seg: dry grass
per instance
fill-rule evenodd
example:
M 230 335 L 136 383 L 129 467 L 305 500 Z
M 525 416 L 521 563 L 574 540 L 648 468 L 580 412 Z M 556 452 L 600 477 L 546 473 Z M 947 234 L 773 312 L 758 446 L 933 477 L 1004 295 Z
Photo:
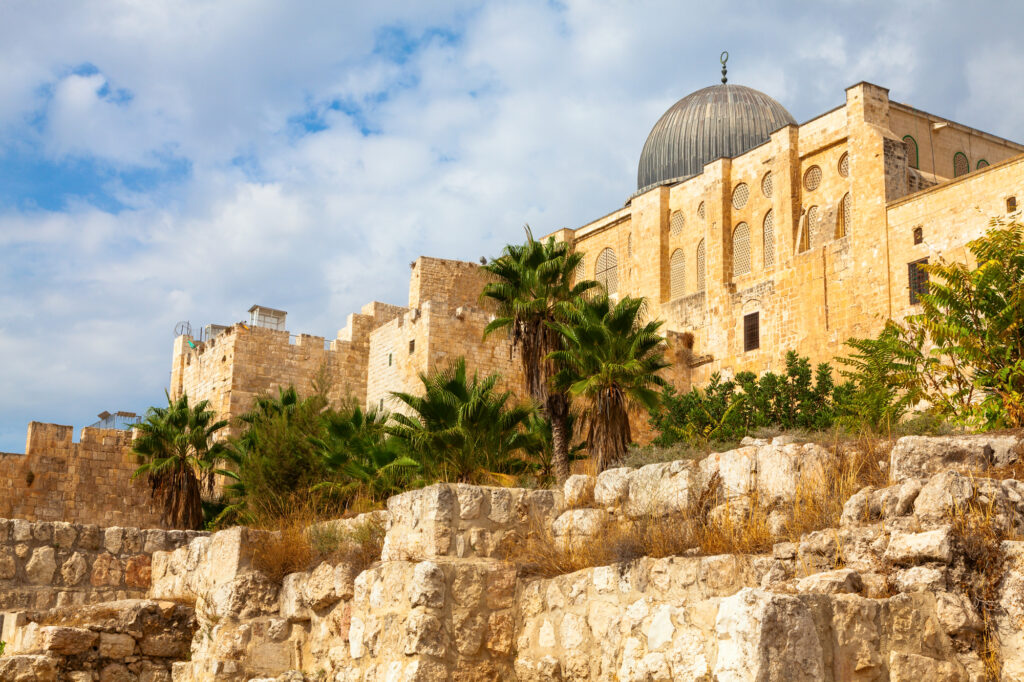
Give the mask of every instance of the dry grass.
M 739 498 L 727 496 L 716 472 L 682 513 L 674 515 L 642 514 L 636 519 L 620 514 L 601 531 L 599 541 L 584 537 L 555 538 L 548 521 L 534 520 L 527 531 L 509 547 L 506 558 L 517 563 L 523 574 L 549 577 L 587 568 L 633 560 L 640 557 L 699 556 L 726 554 L 757 554 L 769 551 L 774 543 L 783 540 L 798 540 L 804 533 L 838 526 L 844 503 L 863 487 L 886 485 L 886 475 L 880 463 L 887 460 L 889 443 L 868 437 L 834 441 L 830 454 L 820 468 L 801 476 L 792 501 L 770 507 L 760 503 L 756 495 Z M 841 554 L 836 557 L 837 566 L 843 562 Z
M 352 564 L 357 574 L 380 560 L 384 536 L 384 527 L 379 522 L 369 519 L 358 522 L 340 522 L 327 520 L 310 504 L 296 503 L 284 514 L 262 518 L 259 527 L 270 532 L 262 535 L 254 550 L 253 563 L 256 568 L 273 580 L 279 582 L 290 573 L 308 570 L 324 562 Z

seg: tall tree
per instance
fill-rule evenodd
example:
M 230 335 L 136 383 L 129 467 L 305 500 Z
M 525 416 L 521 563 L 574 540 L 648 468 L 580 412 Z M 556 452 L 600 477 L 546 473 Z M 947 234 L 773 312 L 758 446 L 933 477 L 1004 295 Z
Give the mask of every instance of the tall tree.
M 632 438 L 629 417 L 629 409 L 653 409 L 660 399 L 657 390 L 667 384 L 656 372 L 670 365 L 664 359 L 665 344 L 658 331 L 662 323 L 658 321 L 644 322 L 646 304 L 643 298 L 626 297 L 613 305 L 606 294 L 563 304 L 559 316 L 567 320 L 549 325 L 563 338 L 564 348 L 548 355 L 560 368 L 554 379 L 555 386 L 585 401 L 583 412 L 588 428 L 588 445 L 601 471 L 622 462 Z
M 556 242 L 552 237 L 545 241 L 536 241 L 527 226 L 527 239 L 524 244 L 507 245 L 500 256 L 484 267 L 496 278 L 485 285 L 482 296 L 497 302 L 497 317 L 485 327 L 484 337 L 498 330 L 506 330 L 514 346 L 519 352 L 527 390 L 551 424 L 553 447 L 553 465 L 556 478 L 561 484 L 569 475 L 569 451 L 571 435 L 569 431 L 570 399 L 566 393 L 553 387 L 551 380 L 558 371 L 549 354 L 561 348 L 561 337 L 552 325 L 563 320 L 559 316 L 560 305 L 579 298 L 598 284 L 590 280 L 576 281 L 575 272 L 583 257 L 566 242 Z
M 162 504 L 165 523 L 177 528 L 197 529 L 203 526 L 202 489 L 212 491 L 216 464 L 224 453 L 224 443 L 213 441 L 214 434 L 228 424 L 226 420 L 214 421 L 215 413 L 208 409 L 208 400 L 190 406 L 186 394 L 174 401 L 168 396 L 168 407 L 150 407 L 143 421 L 136 426 L 137 431 L 132 450 L 145 461 L 132 476 L 148 475 L 154 497 Z
M 500 376 L 493 374 L 481 379 L 476 374 L 468 380 L 464 358 L 460 358 L 447 368 L 429 375 L 419 374 L 425 391 L 422 396 L 405 393 L 391 393 L 409 409 L 409 415 L 398 412 L 391 413 L 392 425 L 387 428 L 391 435 L 407 444 L 410 451 L 419 457 L 424 469 L 444 480 L 463 482 L 497 481 L 506 482 L 515 474 L 523 473 L 529 468 L 519 455 L 531 442 L 524 428 L 533 407 L 512 404 L 513 394 L 508 391 L 498 391 L 495 387 Z

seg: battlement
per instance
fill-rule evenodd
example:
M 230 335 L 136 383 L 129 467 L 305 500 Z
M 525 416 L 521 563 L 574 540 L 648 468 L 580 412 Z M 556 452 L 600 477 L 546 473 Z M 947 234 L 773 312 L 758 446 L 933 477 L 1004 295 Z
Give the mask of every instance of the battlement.
M 81 430 L 78 442 L 74 441 L 73 426 L 31 422 L 27 430 L 25 454 L 6 453 L 0 457 L 0 517 L 17 518 L 39 521 L 63 521 L 112 525 L 136 524 L 145 527 L 161 527 L 160 511 L 152 502 L 148 484 L 144 478 L 132 479 L 140 463 L 131 450 L 132 431 L 86 427 Z

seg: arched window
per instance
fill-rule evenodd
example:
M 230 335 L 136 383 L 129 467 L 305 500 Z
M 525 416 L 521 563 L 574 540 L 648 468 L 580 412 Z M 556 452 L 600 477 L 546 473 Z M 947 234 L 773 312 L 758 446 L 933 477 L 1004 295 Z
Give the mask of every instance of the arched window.
M 677 236 L 682 233 L 685 225 L 685 221 L 683 213 L 680 211 L 674 211 L 670 217 L 670 230 L 672 236 Z
M 812 225 L 817 216 L 817 206 L 812 206 L 806 212 L 799 222 L 798 227 L 798 232 L 795 240 L 797 253 L 802 253 L 810 250 L 810 234 Z
M 705 244 L 704 240 L 701 240 L 698 246 L 696 259 L 697 263 L 697 271 L 696 275 L 697 283 L 696 290 L 699 292 L 705 290 L 705 266 L 706 262 L 705 253 Z
M 676 249 L 672 254 L 670 258 L 670 298 L 675 299 L 684 295 L 685 291 L 685 258 L 682 249 Z
M 851 218 L 852 206 L 852 202 L 850 194 L 846 192 L 841 201 L 839 214 L 836 226 L 835 237 L 836 239 L 844 237 L 848 234 Z
M 770 171 L 764 175 L 762 180 L 761 187 L 763 195 L 767 198 L 771 198 L 773 191 L 773 184 L 772 175 Z
M 849 177 L 849 160 L 848 153 L 843 153 L 840 159 L 838 166 L 839 173 L 841 177 Z
M 732 197 L 732 202 L 734 209 L 739 210 L 745 207 L 749 197 L 749 186 L 745 183 L 741 183 L 735 187 Z
M 774 219 L 773 211 L 769 210 L 765 216 L 763 224 L 763 242 L 764 264 L 766 268 L 774 265 L 775 261 Z
M 965 154 L 961 152 L 954 153 L 953 162 L 953 177 L 958 177 L 966 174 L 970 171 L 969 162 Z
M 701 202 L 698 207 L 697 212 L 698 215 L 701 220 L 704 221 L 706 217 L 705 206 L 704 202 Z
M 586 263 L 586 258 L 585 254 L 580 254 L 580 259 L 574 269 L 574 279 L 577 283 L 585 279 L 586 268 L 585 261 Z
M 751 269 L 750 236 L 750 230 L 747 222 L 742 222 L 734 229 L 733 240 L 733 277 L 750 273 Z
M 979 169 L 987 167 L 990 165 L 988 161 L 984 159 L 980 159 L 977 163 L 976 165 L 976 169 Z
M 613 295 L 617 293 L 617 260 L 615 252 L 610 248 L 605 248 L 599 255 L 597 260 L 596 267 L 595 278 L 605 289 L 608 295 Z
M 902 138 L 907 148 L 907 154 L 908 164 L 911 168 L 918 169 L 919 167 L 919 149 L 916 140 L 910 135 L 906 135 Z

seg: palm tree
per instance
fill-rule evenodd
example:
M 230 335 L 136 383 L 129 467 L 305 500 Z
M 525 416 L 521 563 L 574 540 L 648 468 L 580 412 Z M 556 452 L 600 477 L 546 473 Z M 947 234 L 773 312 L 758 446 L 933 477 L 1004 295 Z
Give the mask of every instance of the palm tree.
M 565 392 L 553 388 L 551 381 L 558 368 L 548 359 L 552 352 L 561 349 L 561 338 L 551 325 L 562 320 L 558 315 L 559 305 L 579 298 L 598 284 L 591 280 L 574 281 L 574 274 L 583 257 L 573 251 L 570 244 L 553 240 L 536 241 L 527 226 L 527 239 L 524 244 L 506 246 L 500 257 L 483 267 L 496 278 L 485 285 L 481 296 L 497 302 L 497 317 L 485 327 L 484 336 L 503 328 L 510 335 L 513 347 L 519 350 L 527 390 L 551 424 L 553 447 L 553 466 L 557 480 L 561 483 L 569 476 L 569 435 L 567 427 L 571 403 Z
M 460 358 L 447 368 L 429 375 L 419 374 L 425 390 L 423 396 L 400 392 L 390 394 L 410 409 L 411 416 L 396 412 L 391 414 L 392 425 L 388 427 L 388 433 L 402 442 L 419 457 L 422 465 L 443 480 L 466 482 L 492 481 L 506 483 L 527 470 L 527 464 L 517 454 L 530 444 L 523 427 L 532 411 L 530 406 L 509 404 L 513 397 L 512 392 L 495 390 L 500 375 L 492 374 L 480 380 L 476 374 L 468 381 L 465 360 Z
M 312 491 L 326 491 L 338 496 L 347 504 L 360 501 L 380 502 L 411 487 L 420 464 L 409 456 L 399 439 L 388 437 L 386 431 L 388 414 L 373 408 L 364 411 L 356 404 L 346 409 L 326 415 L 326 437 L 314 440 L 331 479 L 313 486 Z
M 208 400 L 190 406 L 186 394 L 173 401 L 168 395 L 168 407 L 151 407 L 142 422 L 135 426 L 137 430 L 131 449 L 146 461 L 133 473 L 133 478 L 144 474 L 148 475 L 153 495 L 164 507 L 163 521 L 174 528 L 201 529 L 203 522 L 202 495 L 203 487 L 212 492 L 214 479 L 214 467 L 225 451 L 223 443 L 212 441 L 216 432 L 228 425 L 226 420 L 214 421 L 215 413 L 208 409 Z
M 647 312 L 644 298 L 626 297 L 613 306 L 606 294 L 562 305 L 561 317 L 568 321 L 550 324 L 563 338 L 564 349 L 552 352 L 547 356 L 561 367 L 555 377 L 555 386 L 585 401 L 583 412 L 588 428 L 588 445 L 600 472 L 621 462 L 632 439 L 628 410 L 655 407 L 658 401 L 657 389 L 667 384 L 656 372 L 668 366 L 664 358 L 665 345 L 658 332 L 662 323 L 656 321 L 642 322 Z

